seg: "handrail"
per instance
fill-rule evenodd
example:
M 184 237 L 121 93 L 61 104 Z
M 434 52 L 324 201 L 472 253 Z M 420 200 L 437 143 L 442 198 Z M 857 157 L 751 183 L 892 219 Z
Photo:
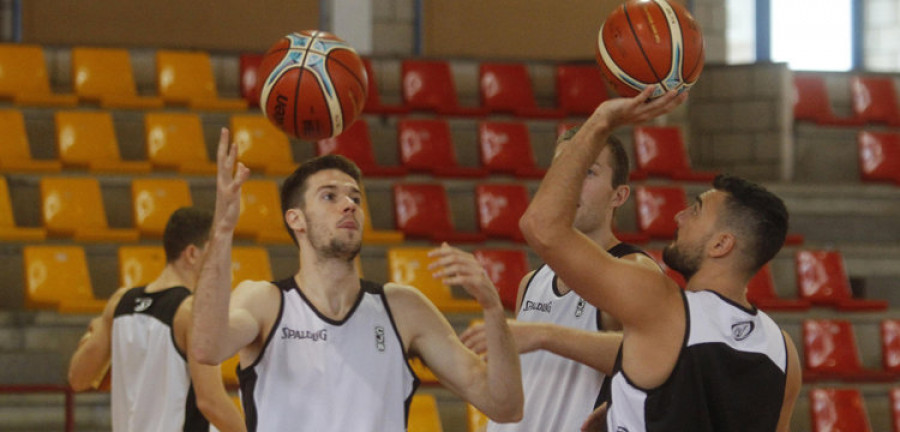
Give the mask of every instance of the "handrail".
M 74 392 L 69 386 L 49 384 L 35 384 L 33 385 L 25 384 L 19 385 L 0 385 L 0 394 L 7 393 L 63 393 L 64 397 L 65 423 L 64 432 L 74 432 Z

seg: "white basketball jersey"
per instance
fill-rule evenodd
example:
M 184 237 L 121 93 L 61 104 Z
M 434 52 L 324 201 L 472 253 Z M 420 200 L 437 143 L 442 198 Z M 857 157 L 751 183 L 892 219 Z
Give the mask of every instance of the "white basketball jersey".
M 402 342 L 387 304 L 382 286 L 364 280 L 357 303 L 342 321 L 334 321 L 320 314 L 302 294 L 292 277 L 275 283 L 281 289 L 282 303 L 279 315 L 261 353 L 253 365 L 239 372 L 243 407 L 245 411 L 248 430 L 262 432 L 295 430 L 325 432 L 380 432 L 405 431 L 409 404 L 418 382 L 407 361 Z

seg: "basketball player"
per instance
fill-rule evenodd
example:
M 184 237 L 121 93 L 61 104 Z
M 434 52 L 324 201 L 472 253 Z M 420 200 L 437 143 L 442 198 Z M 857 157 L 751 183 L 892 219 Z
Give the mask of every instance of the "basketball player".
M 524 276 L 520 285 L 517 300 L 517 318 L 508 322 L 520 353 L 525 401 L 522 421 L 515 424 L 500 424 L 488 422 L 488 432 L 511 431 L 577 431 L 594 408 L 605 376 L 612 370 L 614 359 L 596 354 L 611 342 L 614 353 L 621 336 L 598 333 L 599 330 L 620 330 L 621 326 L 616 320 L 587 302 L 574 292 L 546 265 Z M 589 168 L 582 184 L 574 220 L 574 228 L 615 257 L 659 272 L 656 262 L 634 245 L 621 242 L 613 232 L 614 213 L 629 197 L 630 189 L 627 183 L 629 164 L 627 154 L 620 141 L 610 135 L 599 155 Z M 482 325 L 476 324 L 460 335 L 464 343 L 476 352 L 484 352 L 484 334 Z M 560 137 L 560 143 L 571 139 L 578 130 L 574 127 Z
M 472 255 L 445 244 L 431 252 L 433 275 L 447 284 L 461 285 L 483 306 L 489 361 L 485 361 L 464 346 L 442 314 L 415 288 L 393 284 L 382 285 L 360 280 L 353 260 L 361 249 L 362 222 L 360 172 L 350 160 L 333 154 L 304 161 L 282 184 L 282 205 L 285 224 L 299 247 L 299 272 L 279 282 L 243 281 L 231 295 L 229 261 L 232 238 L 240 207 L 240 188 L 250 171 L 240 162 L 235 170 L 236 146 L 229 146 L 229 133 L 223 129 L 218 148 L 218 182 L 216 204 L 209 254 L 200 276 L 194 319 L 195 353 L 200 360 L 214 365 L 239 351 L 241 391 L 248 431 L 308 430 L 313 431 L 405 431 L 408 406 L 418 382 L 406 359 L 418 354 L 444 385 L 497 421 L 516 421 L 521 417 L 523 397 L 518 359 L 498 294 L 486 273 Z
M 664 251 L 665 262 L 688 279 L 686 292 L 661 273 L 614 258 L 573 228 L 578 186 L 601 150 L 604 139 L 618 126 L 644 121 L 672 110 L 688 97 L 672 92 L 649 102 L 652 86 L 633 99 L 613 99 L 600 105 L 572 140 L 564 144 L 519 224 L 530 246 L 579 294 L 623 322 L 624 333 L 611 380 L 611 397 L 605 418 L 607 431 L 786 431 L 800 386 L 799 360 L 792 340 L 766 315 L 746 300 L 746 285 L 753 275 L 780 250 L 786 236 L 788 216 L 782 200 L 759 186 L 735 177 L 717 177 L 713 188 L 699 196 L 695 203 L 675 216 L 679 227 L 674 240 Z M 586 428 L 599 426 L 589 421 Z
M 239 412 L 226 393 L 219 367 L 199 364 L 189 354 L 192 293 L 208 239 L 213 216 L 209 211 L 188 207 L 178 209 L 171 215 L 164 231 L 163 241 L 167 263 L 161 274 L 146 286 L 119 289 L 111 297 L 101 315 L 93 319 L 71 360 L 68 375 L 70 386 L 78 392 L 97 386 L 111 364 L 112 431 L 208 431 L 211 423 L 220 431 L 246 431 Z

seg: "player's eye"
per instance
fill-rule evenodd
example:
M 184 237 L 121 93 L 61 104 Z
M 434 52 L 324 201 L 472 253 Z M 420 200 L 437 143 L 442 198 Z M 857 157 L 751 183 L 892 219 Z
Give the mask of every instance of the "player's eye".
M 357 205 L 360 205 L 361 203 L 361 198 L 359 197 L 351 197 L 352 201 Z

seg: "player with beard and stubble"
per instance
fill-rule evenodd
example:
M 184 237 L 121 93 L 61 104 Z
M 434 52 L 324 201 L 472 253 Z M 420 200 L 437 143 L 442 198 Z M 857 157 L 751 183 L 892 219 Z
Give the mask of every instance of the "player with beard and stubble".
M 216 208 L 207 259 L 200 273 L 194 312 L 194 352 L 200 361 L 216 364 L 239 352 L 241 396 L 249 431 L 311 430 L 320 431 L 405 431 L 409 403 L 419 381 L 406 360 L 412 355 L 419 355 L 444 385 L 497 421 L 517 421 L 521 416 L 523 400 L 518 357 L 496 289 L 474 256 L 445 244 L 431 252 L 434 275 L 448 285 L 461 285 L 483 306 L 490 360 L 484 360 L 464 346 L 442 314 L 415 288 L 391 283 L 382 285 L 360 279 L 353 261 L 361 249 L 362 222 L 360 170 L 349 160 L 335 154 L 313 158 L 300 165 L 282 184 L 282 209 L 285 224 L 299 248 L 299 272 L 278 282 L 244 281 L 231 293 L 230 254 L 234 229 L 240 210 L 240 188 L 250 171 L 236 160 L 236 146 L 229 144 L 229 134 L 224 128 L 219 142 Z

